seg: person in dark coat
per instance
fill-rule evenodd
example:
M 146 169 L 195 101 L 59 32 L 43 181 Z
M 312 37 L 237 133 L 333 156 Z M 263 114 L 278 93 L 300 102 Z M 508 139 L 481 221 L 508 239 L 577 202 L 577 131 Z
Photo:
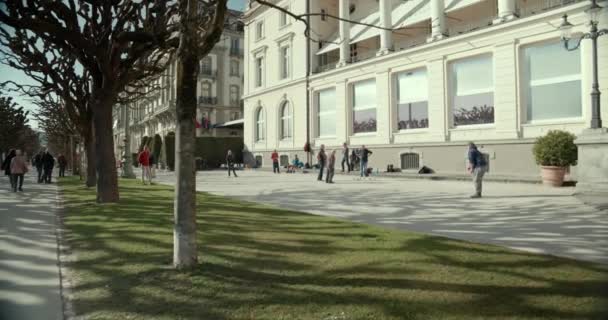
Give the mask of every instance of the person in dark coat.
M 318 181 L 322 181 L 323 179 L 323 172 L 325 167 L 327 163 L 327 156 L 325 152 L 325 146 L 326 145 L 322 144 L 318 153 L 317 156 L 318 163 L 319 169 Z
M 37 175 L 38 179 L 37 178 L 38 183 L 42 183 L 43 179 L 43 164 L 42 160 L 44 155 L 44 150 L 42 150 L 34 157 L 33 162 L 33 166 L 36 168 L 38 176 Z
M 67 166 L 67 160 L 65 156 L 61 154 L 60 154 L 57 159 L 57 160 L 59 167 L 59 177 L 65 177 L 65 170 Z
M 15 149 L 11 149 L 4 160 L 2 164 L 1 169 L 4 170 L 6 176 L 7 176 L 11 177 L 11 173 L 10 166 L 12 160 L 16 155 L 16 151 Z
M 234 177 L 238 177 L 236 173 L 235 168 L 234 158 L 233 154 L 231 150 L 228 150 L 226 158 L 226 162 L 228 169 L 228 174 L 229 178 L 232 170 L 232 173 L 233 171 Z
M 42 158 L 43 170 L 44 170 L 43 179 L 44 183 L 52 183 L 52 172 L 55 164 L 55 160 L 49 151 L 47 150 L 44 154 Z

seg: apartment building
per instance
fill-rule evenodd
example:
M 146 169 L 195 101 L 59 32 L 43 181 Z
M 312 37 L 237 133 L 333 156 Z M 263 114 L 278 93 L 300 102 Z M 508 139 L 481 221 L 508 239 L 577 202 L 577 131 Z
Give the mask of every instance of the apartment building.
M 196 133 L 197 137 L 243 137 L 242 127 L 243 109 L 242 99 L 244 79 L 243 42 L 243 25 L 240 19 L 242 13 L 230 10 L 221 39 L 212 50 L 209 55 L 200 61 L 197 91 L 198 95 L 198 101 L 196 121 L 197 125 Z M 125 132 L 127 121 L 129 126 L 130 146 L 130 152 L 136 153 L 144 138 L 154 138 L 164 140 L 166 136 L 175 133 L 176 117 L 176 109 L 175 105 L 176 97 L 176 63 L 173 63 L 156 83 L 151 84 L 149 95 L 128 106 L 116 105 L 114 112 L 114 129 L 116 154 L 121 155 L 125 148 Z M 163 151 L 160 160 L 162 164 L 165 156 Z
M 591 87 L 592 57 L 590 40 L 583 40 L 578 50 L 568 51 L 560 40 L 559 26 L 565 13 L 574 25 L 573 34 L 589 31 L 585 11 L 590 1 L 559 0 L 282 0 L 274 3 L 296 14 L 310 13 L 310 36 L 306 37 L 304 24 L 277 10 L 251 2 L 244 15 L 245 31 L 244 135 L 245 145 L 261 166 L 271 166 L 270 153 L 277 148 L 284 163 L 297 154 L 303 160 L 305 144 L 308 140 L 315 151 L 323 144 L 330 149 L 337 149 L 345 142 L 355 148 L 365 145 L 374 151 L 369 165 L 382 171 L 390 164 L 414 172 L 424 165 L 442 173 L 464 173 L 467 141 L 475 141 L 490 160 L 490 174 L 537 176 L 538 172 L 532 153 L 533 140 L 554 128 L 578 134 L 589 125 L 591 114 Z M 599 37 L 598 42 L 600 91 L 608 92 L 608 37 Z M 601 96 L 603 118 L 608 119 L 608 93 Z M 600 28 L 608 27 L 606 10 L 602 10 Z M 331 16 L 337 16 L 357 23 L 335 19 Z

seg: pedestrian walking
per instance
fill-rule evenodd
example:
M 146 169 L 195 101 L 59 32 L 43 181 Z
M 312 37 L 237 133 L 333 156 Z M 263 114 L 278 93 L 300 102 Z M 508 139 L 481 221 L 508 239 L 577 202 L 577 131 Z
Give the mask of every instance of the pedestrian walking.
M 328 158 L 327 167 L 326 183 L 334 183 L 333 180 L 335 169 L 336 155 L 336 150 L 333 150 L 330 154 Z
M 271 157 L 273 165 L 273 173 L 280 173 L 279 162 L 279 156 L 276 149 L 275 149 L 271 155 Z
M 44 150 L 40 150 L 40 152 L 34 157 L 33 164 L 37 171 L 37 182 L 42 184 L 43 180 L 43 162 Z
M 156 170 L 157 160 L 153 153 L 151 151 L 150 153 L 149 159 L 150 165 L 150 174 L 151 178 L 156 178 Z
M 363 145 L 360 151 L 361 152 L 360 169 L 360 176 L 363 177 L 368 175 L 367 173 L 368 159 L 369 155 L 373 153 Z
M 324 144 L 322 144 L 318 153 L 317 156 L 318 163 L 319 169 L 318 181 L 322 181 L 323 179 L 323 172 L 327 162 L 327 156 L 325 152 L 325 148 Z
M 468 165 L 467 170 L 472 176 L 475 192 L 470 198 L 481 198 L 482 194 L 482 181 L 485 174 L 487 170 L 487 163 L 482 153 L 478 150 L 476 145 L 472 142 L 469 142 L 468 157 Z
M 43 173 L 43 182 L 46 183 L 52 183 L 52 172 L 55 164 L 55 160 L 51 153 L 47 149 L 42 157 Z
M 4 170 L 6 176 L 10 178 L 11 177 L 10 166 L 12 160 L 16 155 L 16 151 L 15 149 L 11 149 L 8 153 L 6 157 L 2 163 L 1 169 Z
M 351 170 L 349 159 L 349 150 L 348 146 L 346 142 L 343 143 L 342 154 L 342 159 L 341 163 L 342 173 L 345 172 L 345 163 L 346 165 L 347 171 L 350 172 Z
M 15 150 L 15 157 L 13 157 L 10 164 L 11 178 L 11 183 L 12 191 L 15 192 L 19 191 L 22 192 L 23 190 L 24 175 L 28 172 L 28 168 L 26 159 L 22 154 L 21 150 Z
M 228 174 L 229 178 L 232 170 L 232 173 L 233 171 L 234 177 L 238 177 L 235 170 L 234 158 L 233 154 L 231 150 L 228 150 L 226 158 L 226 162 L 228 169 Z
M 59 177 L 65 177 L 65 170 L 67 166 L 67 161 L 66 157 L 62 154 L 61 154 L 57 157 L 57 161 L 59 166 Z
M 142 182 L 145 186 L 147 180 L 151 185 L 152 181 L 150 167 L 150 154 L 149 150 L 147 146 L 145 146 L 138 156 L 138 162 L 142 168 Z
M 352 150 L 352 152 L 350 156 L 350 171 L 354 171 L 355 165 L 356 161 L 357 163 L 358 157 L 356 153 L 356 150 Z

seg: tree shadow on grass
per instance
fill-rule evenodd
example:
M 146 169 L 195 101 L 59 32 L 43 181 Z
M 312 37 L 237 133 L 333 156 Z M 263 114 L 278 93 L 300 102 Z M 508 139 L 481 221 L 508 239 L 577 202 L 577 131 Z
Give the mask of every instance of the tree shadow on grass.
M 199 266 L 194 270 L 179 272 L 169 268 L 172 251 L 172 189 L 156 186 L 147 192 L 128 185 L 134 199 L 122 192 L 123 202 L 113 207 L 92 205 L 75 198 L 81 193 L 64 194 L 70 203 L 66 218 L 70 242 L 78 260 L 71 264 L 76 281 L 74 301 L 78 314 L 101 318 L 168 319 L 342 319 L 405 319 L 478 319 L 491 318 L 510 319 L 603 319 L 602 305 L 608 304 L 608 271 L 604 266 L 548 256 L 537 255 L 443 238 L 395 231 L 285 210 L 203 194 L 199 195 Z

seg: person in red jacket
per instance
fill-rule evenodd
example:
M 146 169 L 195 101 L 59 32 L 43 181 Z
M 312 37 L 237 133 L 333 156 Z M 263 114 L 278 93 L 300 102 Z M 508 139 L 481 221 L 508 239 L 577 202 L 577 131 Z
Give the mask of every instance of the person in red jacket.
M 138 158 L 138 162 L 142 168 L 142 180 L 143 184 L 146 184 L 146 178 L 150 184 L 152 183 L 151 179 L 150 162 L 150 153 L 148 148 L 147 145 L 139 155 Z
M 279 164 L 279 156 L 277 152 L 277 150 L 273 150 L 275 151 L 271 154 L 271 158 L 273 163 L 273 173 L 280 173 Z

